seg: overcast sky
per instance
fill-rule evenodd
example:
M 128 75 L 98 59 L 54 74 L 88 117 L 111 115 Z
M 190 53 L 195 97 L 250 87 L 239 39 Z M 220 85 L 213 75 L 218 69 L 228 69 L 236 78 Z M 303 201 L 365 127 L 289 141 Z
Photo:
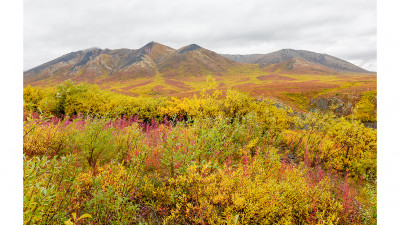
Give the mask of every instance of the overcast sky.
M 176 48 L 195 43 L 203 47 L 219 53 L 236 54 L 268 53 L 285 48 L 307 50 L 332 55 L 348 61 L 368 70 L 376 71 L 377 28 L 375 0 L 248 0 L 217 1 L 213 0 L 190 1 L 186 0 L 63 0 L 24 0 L 24 70 L 32 68 L 67 53 L 93 47 L 116 49 L 121 48 L 137 49 L 149 42 L 154 41 Z

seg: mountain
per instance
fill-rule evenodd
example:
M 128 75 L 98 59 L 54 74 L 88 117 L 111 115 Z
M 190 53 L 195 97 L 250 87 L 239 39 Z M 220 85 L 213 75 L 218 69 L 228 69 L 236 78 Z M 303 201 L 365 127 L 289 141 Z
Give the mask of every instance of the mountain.
M 223 54 L 222 56 L 240 63 L 245 63 L 258 64 L 262 68 L 267 67 L 271 65 L 285 62 L 294 58 L 300 58 L 312 63 L 316 63 L 331 69 L 337 72 L 344 73 L 370 73 L 368 71 L 348 62 L 330 55 L 317 53 L 309 51 L 301 50 L 283 49 L 278 51 L 266 54 L 235 55 Z
M 53 75 L 58 74 L 61 76 L 73 76 L 76 72 L 77 68 L 81 67 L 81 65 L 86 64 L 94 55 L 98 56 L 102 50 L 97 48 L 88 49 L 69 53 L 49 62 L 43 64 L 39 66 L 24 72 L 24 81 L 26 80 L 33 81 L 45 79 L 50 77 Z
M 72 52 L 24 72 L 24 84 L 52 86 L 68 79 L 77 82 L 101 83 L 108 82 L 118 82 L 140 78 L 147 78 L 152 79 L 160 73 L 159 84 L 164 79 L 168 79 L 193 76 L 213 75 L 217 76 L 230 75 L 234 77 L 245 76 L 252 74 L 271 73 L 316 74 L 361 73 L 368 73 L 368 71 L 335 57 L 324 54 L 301 50 L 285 49 L 267 54 L 237 55 L 222 55 L 194 44 L 188 45 L 177 50 L 153 41 L 138 49 L 117 49 L 113 50 L 107 49 L 93 48 Z
M 336 71 L 320 64 L 310 62 L 299 57 L 295 57 L 295 58 L 290 59 L 281 63 L 272 64 L 272 65 L 265 67 L 264 66 L 264 71 L 273 73 L 280 72 L 295 74 L 331 74 L 329 75 L 339 74 Z
M 154 76 L 158 72 L 157 63 L 164 57 L 170 53 L 174 51 L 174 49 L 170 47 L 160 44 L 156 42 L 152 41 L 139 49 L 135 51 L 126 58 L 119 59 L 123 61 L 120 66 L 116 68 L 109 75 L 113 75 L 113 78 L 134 78 L 146 76 L 149 77 Z
M 100 77 L 111 79 L 134 78 L 153 75 L 158 71 L 157 67 L 157 63 L 160 59 L 175 50 L 167 46 L 154 42 L 150 42 L 141 48 L 136 50 L 126 49 L 119 49 L 113 50 L 107 49 L 93 48 L 69 53 L 56 59 L 24 72 L 24 83 L 30 83 L 50 78 L 55 79 L 60 81 L 68 79 L 76 81 L 91 81 Z
M 175 51 L 168 55 L 159 62 L 159 71 L 164 74 L 168 77 L 172 77 L 185 75 L 189 75 L 194 76 L 211 74 L 218 75 L 222 75 L 229 69 L 233 67 L 237 67 L 241 65 L 241 64 L 228 59 L 214 52 L 201 47 L 195 44 L 192 44 L 181 48 Z

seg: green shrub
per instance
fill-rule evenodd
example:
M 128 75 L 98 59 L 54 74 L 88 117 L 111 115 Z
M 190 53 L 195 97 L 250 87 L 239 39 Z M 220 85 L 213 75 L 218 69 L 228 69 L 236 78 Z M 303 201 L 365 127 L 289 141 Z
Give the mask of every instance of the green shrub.
M 81 169 L 74 166 L 74 161 L 72 156 L 64 156 L 66 157 L 54 158 L 49 160 L 45 157 L 34 157 L 30 159 L 24 158 L 24 208 L 23 210 L 24 224 L 61 224 L 65 221 L 67 221 L 70 213 L 77 209 L 75 207 L 74 197 L 79 184 L 76 182 L 76 178 Z

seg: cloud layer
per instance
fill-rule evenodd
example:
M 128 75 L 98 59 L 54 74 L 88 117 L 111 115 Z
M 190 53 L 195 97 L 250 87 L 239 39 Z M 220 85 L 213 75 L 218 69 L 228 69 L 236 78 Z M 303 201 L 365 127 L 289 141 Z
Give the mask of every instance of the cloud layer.
M 376 13 L 376 0 L 305 0 L 301 1 L 289 0 L 240 0 L 224 1 L 150 0 L 115 0 L 111 1 L 81 0 L 24 0 L 24 70 L 32 68 L 67 53 L 91 47 L 110 48 L 127 48 L 136 49 L 151 41 L 155 41 L 176 48 L 195 43 L 219 53 L 238 54 L 267 53 L 285 48 L 308 50 L 335 56 L 351 62 L 366 69 L 376 71 L 377 28 Z

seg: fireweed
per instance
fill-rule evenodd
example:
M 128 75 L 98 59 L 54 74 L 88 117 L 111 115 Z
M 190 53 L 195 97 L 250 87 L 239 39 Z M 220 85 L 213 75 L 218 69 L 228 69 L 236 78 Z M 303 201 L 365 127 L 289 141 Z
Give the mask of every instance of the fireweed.
M 78 224 L 287 224 L 376 224 L 376 130 L 366 127 L 356 119 L 338 117 L 329 113 L 311 113 L 300 117 L 289 110 L 277 108 L 271 103 L 254 101 L 246 94 L 230 91 L 226 98 L 220 99 L 212 95 L 181 99 L 156 99 L 149 103 L 139 98 L 127 97 L 126 102 L 136 103 L 107 108 L 84 101 L 81 97 L 98 91 L 87 88 L 70 86 L 76 91 L 66 92 L 52 103 L 47 98 L 52 93 L 31 88 L 24 93 L 24 97 L 32 103 L 25 106 L 24 121 L 24 224 L 61 224 L 67 221 L 74 221 Z M 97 97 L 107 101 L 123 102 L 123 97 L 108 93 Z M 63 111 L 76 113 L 60 115 L 53 113 Z M 74 215 L 85 215 L 79 221 Z M 46 109 L 45 100 L 49 102 Z

